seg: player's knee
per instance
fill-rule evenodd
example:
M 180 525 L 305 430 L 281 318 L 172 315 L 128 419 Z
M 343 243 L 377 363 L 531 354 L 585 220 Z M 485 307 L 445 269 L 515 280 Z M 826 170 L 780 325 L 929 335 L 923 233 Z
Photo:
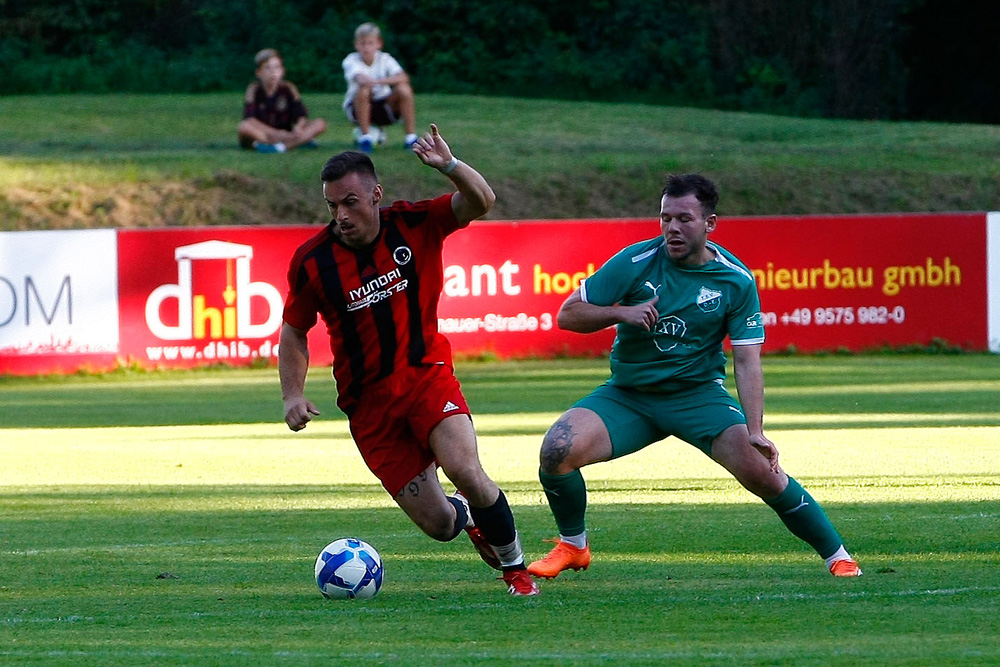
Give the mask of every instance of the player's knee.
M 458 471 L 445 471 L 455 485 L 465 496 L 472 505 L 479 507 L 488 506 L 494 502 L 498 493 L 498 486 L 490 479 L 481 466 L 471 466 Z
M 559 434 L 555 434 L 551 428 L 546 434 L 542 443 L 539 460 L 541 471 L 548 475 L 556 475 L 565 474 L 575 469 L 571 455 L 572 449 Z
M 737 471 L 734 475 L 743 487 L 755 495 L 763 499 L 774 498 L 781 494 L 787 484 L 787 477 L 781 472 L 775 472 L 769 469 L 755 469 Z

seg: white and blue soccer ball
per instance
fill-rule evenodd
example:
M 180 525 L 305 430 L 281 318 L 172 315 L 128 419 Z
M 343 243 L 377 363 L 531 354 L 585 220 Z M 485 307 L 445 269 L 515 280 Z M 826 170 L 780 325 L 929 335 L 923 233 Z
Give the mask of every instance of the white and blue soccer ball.
M 364 599 L 374 597 L 382 586 L 384 573 L 381 559 L 378 553 L 370 544 L 355 538 L 342 538 L 329 543 L 320 553 L 315 564 L 316 583 L 325 598 L 352 599 Z

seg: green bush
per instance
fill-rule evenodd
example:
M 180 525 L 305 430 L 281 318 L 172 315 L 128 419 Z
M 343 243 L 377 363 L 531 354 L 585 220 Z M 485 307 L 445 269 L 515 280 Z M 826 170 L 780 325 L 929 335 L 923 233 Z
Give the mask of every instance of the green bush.
M 307 91 L 343 92 L 340 61 L 352 48 L 353 28 L 370 19 L 381 24 L 387 47 L 411 74 L 418 91 L 610 101 L 632 101 L 813 116 L 880 118 L 919 117 L 922 112 L 908 96 L 912 89 L 926 108 L 929 89 L 912 63 L 936 72 L 938 45 L 919 36 L 932 30 L 937 12 L 980 14 L 990 10 L 945 6 L 943 0 L 816 0 L 711 0 L 704 2 L 625 0 L 483 0 L 469 4 L 447 0 L 249 0 L 0 0 L 0 62 L 6 73 L 0 84 L 1 93 L 142 92 L 196 92 L 241 90 L 253 77 L 253 53 L 264 47 L 278 48 L 285 56 L 288 78 Z M 954 108 L 977 109 L 982 118 L 1000 117 L 999 56 L 993 56 L 994 67 L 979 61 L 977 80 L 964 87 L 978 96 L 975 104 L 963 103 L 960 92 L 949 96 Z M 974 47 L 951 43 L 949 49 Z M 990 23 L 987 14 L 977 24 Z

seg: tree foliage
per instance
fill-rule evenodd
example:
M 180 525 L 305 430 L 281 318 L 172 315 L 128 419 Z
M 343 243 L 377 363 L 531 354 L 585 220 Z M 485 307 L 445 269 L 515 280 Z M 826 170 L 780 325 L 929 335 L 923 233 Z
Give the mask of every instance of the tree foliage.
M 411 73 L 417 90 L 570 99 L 633 101 L 842 118 L 920 119 L 1000 122 L 1000 57 L 993 36 L 1000 25 L 1000 11 L 994 3 L 946 3 L 942 0 L 709 0 L 704 3 L 633 0 L 484 0 L 470 4 L 441 0 L 19 0 L 0 0 L 0 60 L 5 72 L 0 88 L 4 94 L 90 92 L 195 92 L 242 89 L 253 77 L 252 55 L 262 47 L 276 47 L 285 55 L 288 77 L 304 89 L 331 92 L 344 90 L 340 61 L 352 48 L 353 29 L 369 19 L 382 25 L 386 46 Z

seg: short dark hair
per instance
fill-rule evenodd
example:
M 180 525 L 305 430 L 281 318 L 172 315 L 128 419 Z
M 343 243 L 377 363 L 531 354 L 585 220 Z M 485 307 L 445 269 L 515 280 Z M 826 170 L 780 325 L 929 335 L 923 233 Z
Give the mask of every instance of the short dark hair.
M 717 188 L 713 182 L 700 174 L 669 175 L 661 196 L 668 196 L 672 198 L 682 197 L 689 194 L 694 194 L 701 205 L 705 218 L 715 214 L 719 199 Z
M 254 60 L 256 67 L 258 68 L 272 58 L 278 58 L 280 61 L 282 58 L 280 54 L 276 49 L 270 48 L 266 48 L 261 50 L 255 55 Z
M 368 155 L 358 151 L 346 151 L 330 158 L 323 167 L 321 174 L 321 180 L 325 183 L 339 180 L 350 173 L 357 173 L 370 176 L 377 184 L 378 180 L 374 165 Z

